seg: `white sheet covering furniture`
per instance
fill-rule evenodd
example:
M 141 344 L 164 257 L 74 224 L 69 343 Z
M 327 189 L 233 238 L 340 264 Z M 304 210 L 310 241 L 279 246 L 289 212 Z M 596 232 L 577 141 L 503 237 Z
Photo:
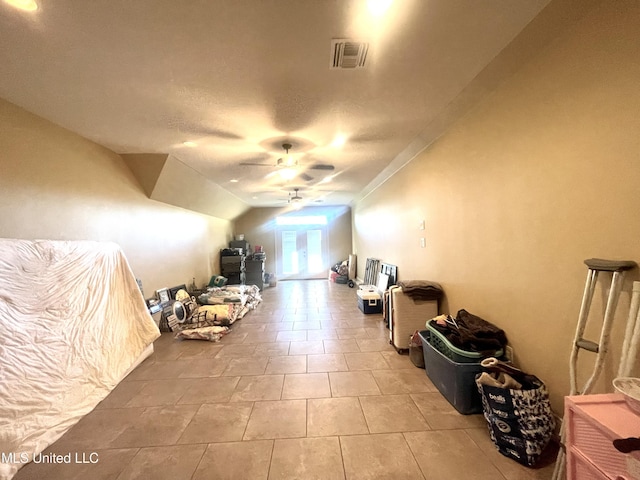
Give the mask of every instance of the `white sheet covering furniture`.
M 22 464 L 10 461 L 9 453 L 26 454 L 31 458 L 55 441 L 107 396 L 130 370 L 152 351 L 152 343 L 159 335 L 159 330 L 148 312 L 142 295 L 123 252 L 116 244 L 85 241 L 37 241 L 0 239 L 0 453 L 4 454 L 0 466 L 0 479 L 5 480 L 13 477 Z

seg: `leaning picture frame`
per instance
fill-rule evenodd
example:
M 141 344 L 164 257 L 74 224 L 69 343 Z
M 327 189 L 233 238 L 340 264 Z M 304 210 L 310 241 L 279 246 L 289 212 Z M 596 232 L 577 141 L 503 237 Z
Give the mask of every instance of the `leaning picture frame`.
M 158 298 L 161 304 L 167 303 L 170 299 L 169 292 L 168 288 L 163 288 L 156 291 L 157 298 Z
M 174 300 L 176 299 L 176 295 L 179 290 L 187 290 L 187 288 L 185 284 L 182 284 L 177 286 L 168 289 L 169 297 L 170 300 Z

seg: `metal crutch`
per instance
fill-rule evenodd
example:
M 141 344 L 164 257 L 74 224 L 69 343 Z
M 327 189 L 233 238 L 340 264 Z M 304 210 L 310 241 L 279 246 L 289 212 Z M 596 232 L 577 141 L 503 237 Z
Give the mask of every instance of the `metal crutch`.
M 624 278 L 624 272 L 638 266 L 634 261 L 613 261 L 593 258 L 584 261 L 588 268 L 587 278 L 579 315 L 577 327 L 572 347 L 570 362 L 570 395 L 584 395 L 590 392 L 602 371 L 609 344 L 611 328 Z M 599 272 L 601 271 L 612 272 L 613 274 L 603 321 L 599 342 L 590 341 L 583 338 Z M 578 389 L 577 380 L 577 366 L 578 354 L 581 349 L 596 353 L 596 359 L 593 371 L 582 389 Z M 561 447 L 558 454 L 552 479 L 557 480 L 564 478 L 565 472 L 565 456 L 564 445 L 566 440 L 565 435 L 565 425 L 563 421 L 561 428 Z
M 635 363 L 640 341 L 640 281 L 634 281 L 629 316 L 627 322 L 622 350 L 622 356 L 619 367 L 618 373 L 617 377 L 625 377 L 629 376 Z

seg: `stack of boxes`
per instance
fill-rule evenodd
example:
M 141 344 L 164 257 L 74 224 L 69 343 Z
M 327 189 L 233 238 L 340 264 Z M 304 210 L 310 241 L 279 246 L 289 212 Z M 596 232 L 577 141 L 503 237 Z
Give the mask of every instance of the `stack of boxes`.
M 220 261 L 221 275 L 228 279 L 227 285 L 239 285 L 245 283 L 245 266 L 246 254 L 249 248 L 249 243 L 243 239 L 241 240 L 233 240 L 229 242 L 229 248 L 222 251 Z

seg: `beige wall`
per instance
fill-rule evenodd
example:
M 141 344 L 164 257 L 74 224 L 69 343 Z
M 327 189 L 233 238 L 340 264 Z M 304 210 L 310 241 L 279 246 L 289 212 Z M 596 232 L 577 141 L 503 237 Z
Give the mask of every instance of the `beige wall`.
M 354 246 L 359 257 L 374 256 L 398 265 L 400 279 L 427 279 L 441 282 L 446 292 L 445 312 L 454 314 L 462 307 L 504 328 L 515 350 L 516 362 L 548 383 L 556 411 L 562 409 L 562 395 L 568 393 L 568 361 L 587 270 L 582 260 L 592 257 L 640 260 L 640 104 L 640 2 L 605 2 L 577 23 L 564 25 L 559 38 L 543 50 L 416 159 L 354 207 Z M 639 279 L 637 270 L 628 275 L 619 306 L 614 333 L 614 350 L 598 391 L 611 390 L 610 380 L 615 377 L 623 327 L 629 308 L 631 281 Z M 598 287 L 592 313 L 602 313 L 603 286 Z M 600 285 L 610 282 L 610 275 L 602 274 Z M 426 249 L 418 246 L 421 235 L 426 238 Z M 424 232 L 418 229 L 421 220 L 427 222 Z
M 122 247 L 136 276 L 142 280 L 146 296 L 150 296 L 157 288 L 190 282 L 194 276 L 199 284 L 207 282 L 219 261 L 219 251 L 231 237 L 231 225 L 229 221 L 195 213 L 148 199 L 141 186 L 121 158 L 112 152 L 0 99 L 0 236 L 5 238 L 114 241 Z
M 352 247 L 352 227 L 351 210 L 346 207 L 310 207 L 295 211 L 287 207 L 281 208 L 254 208 L 235 220 L 234 225 L 234 235 L 243 234 L 252 247 L 256 245 L 262 245 L 266 254 L 265 270 L 269 273 L 277 272 L 276 263 L 276 245 L 277 229 L 275 222 L 276 216 L 290 214 L 315 215 L 323 214 L 328 216 L 329 222 L 327 229 L 328 256 L 326 270 L 322 275 L 326 277 L 330 266 L 340 261 L 347 259 Z

